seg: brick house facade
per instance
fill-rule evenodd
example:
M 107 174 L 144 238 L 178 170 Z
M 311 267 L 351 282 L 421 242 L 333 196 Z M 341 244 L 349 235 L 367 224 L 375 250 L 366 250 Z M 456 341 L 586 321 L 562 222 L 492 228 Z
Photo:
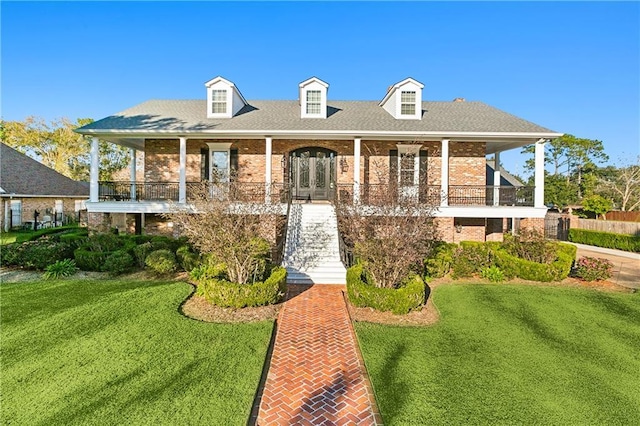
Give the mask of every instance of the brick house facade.
M 206 83 L 207 100 L 179 101 L 149 101 L 78 129 L 79 133 L 93 137 L 93 147 L 101 139 L 130 147 L 134 156 L 138 150 L 144 152 L 144 174 L 138 177 L 133 166 L 130 180 L 117 182 L 98 182 L 98 150 L 93 151 L 90 201 L 87 205 L 90 227 L 116 227 L 131 232 L 173 232 L 172 226 L 158 216 L 169 211 L 174 203 L 188 204 L 189 183 L 219 179 L 250 189 L 254 195 L 249 201 L 277 205 L 285 201 L 281 195 L 285 189 L 295 198 L 309 200 L 335 200 L 360 205 L 373 204 L 376 191 L 391 186 L 401 197 L 415 197 L 415 202 L 433 205 L 437 222 L 446 241 L 500 240 L 513 223 L 537 227 L 547 211 L 543 203 L 544 179 L 544 142 L 562 135 L 479 102 L 443 102 L 423 101 L 422 84 L 410 78 L 390 86 L 381 102 L 351 101 L 333 101 L 327 98 L 328 84 L 314 77 L 299 84 L 299 99 L 292 101 L 247 101 L 231 81 L 218 77 Z M 513 187 L 501 183 L 500 152 L 530 145 L 536 145 L 536 170 L 535 187 Z M 498 160 L 488 175 L 487 159 L 489 154 Z

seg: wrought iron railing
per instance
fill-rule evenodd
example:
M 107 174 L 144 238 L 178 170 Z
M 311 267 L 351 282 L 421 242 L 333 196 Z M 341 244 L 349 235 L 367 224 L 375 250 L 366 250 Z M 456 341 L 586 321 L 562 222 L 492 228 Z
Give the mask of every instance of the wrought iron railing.
M 284 184 L 281 191 L 278 195 L 280 200 L 285 199 L 287 206 L 285 216 L 285 220 L 282 235 L 278 239 L 277 243 L 272 253 L 272 261 L 277 265 L 281 265 L 284 259 L 284 253 L 286 248 L 286 244 L 288 229 L 292 200 L 292 194 L 290 185 Z
M 197 196 L 203 189 L 208 187 L 210 194 L 234 201 L 252 203 L 264 203 L 269 190 L 271 202 L 276 203 L 287 203 L 290 196 L 290 191 L 287 184 L 275 183 L 267 186 L 264 182 L 235 182 L 223 184 L 210 184 L 206 182 L 186 182 L 186 195 L 187 201 Z M 107 201 L 179 201 L 179 182 L 141 182 L 119 181 L 100 181 L 99 186 L 99 200 Z
M 449 186 L 449 191 L 447 199 L 450 206 L 534 206 L 534 187 L 482 186 L 466 186 Z

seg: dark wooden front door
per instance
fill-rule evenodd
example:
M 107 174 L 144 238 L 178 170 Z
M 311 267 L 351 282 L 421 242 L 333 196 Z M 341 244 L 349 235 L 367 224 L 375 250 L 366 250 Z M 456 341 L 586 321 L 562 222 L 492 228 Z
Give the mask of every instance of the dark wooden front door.
M 304 148 L 294 151 L 291 156 L 292 172 L 292 179 L 294 187 L 294 196 L 298 199 L 325 200 L 329 199 L 335 186 L 335 164 L 336 152 L 321 148 Z

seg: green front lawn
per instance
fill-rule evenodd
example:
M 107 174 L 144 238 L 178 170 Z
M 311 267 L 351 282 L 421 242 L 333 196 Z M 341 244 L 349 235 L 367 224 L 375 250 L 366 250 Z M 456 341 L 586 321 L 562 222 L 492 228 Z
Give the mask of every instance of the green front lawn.
M 571 288 L 498 285 L 449 285 L 436 288 L 433 297 L 441 313 L 441 320 L 433 326 L 420 328 L 396 327 L 359 323 L 356 329 L 385 425 L 496 424 L 640 424 L 640 294 L 609 293 Z
M 204 323 L 186 318 L 179 313 L 179 306 L 192 289 L 185 283 L 155 281 L 145 282 L 69 280 L 71 281 L 2 284 L 0 288 L 2 373 L 1 378 L 1 417 L 4 424 L 246 424 L 260 377 L 273 325 L 270 321 L 252 324 L 233 325 Z

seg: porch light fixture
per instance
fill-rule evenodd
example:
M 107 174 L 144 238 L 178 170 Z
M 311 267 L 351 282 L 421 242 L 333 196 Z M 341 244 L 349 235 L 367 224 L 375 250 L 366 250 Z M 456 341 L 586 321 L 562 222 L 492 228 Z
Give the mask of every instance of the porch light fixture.
M 457 233 L 461 233 L 462 231 L 462 225 L 458 222 L 454 224 L 455 228 L 455 229 Z
M 348 162 L 344 156 L 341 156 L 340 160 L 340 164 L 341 172 L 344 173 L 348 172 L 349 168 Z

